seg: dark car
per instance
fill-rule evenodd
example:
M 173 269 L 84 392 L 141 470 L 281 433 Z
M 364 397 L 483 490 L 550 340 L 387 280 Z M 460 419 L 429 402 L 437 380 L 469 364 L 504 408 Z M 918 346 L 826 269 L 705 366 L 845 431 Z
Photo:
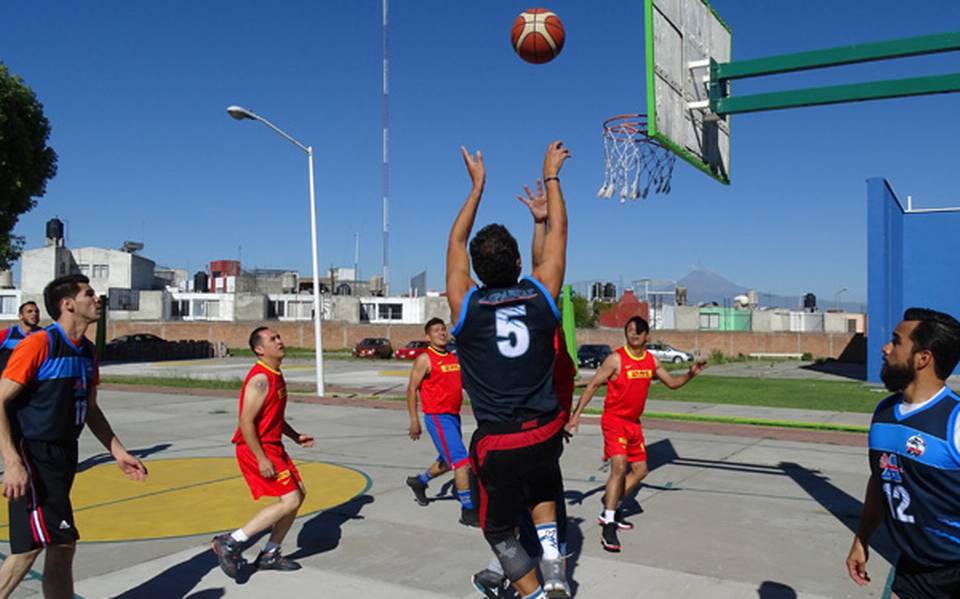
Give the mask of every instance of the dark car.
M 385 338 L 363 338 L 354 348 L 352 352 L 353 356 L 361 358 L 375 358 L 388 359 L 392 357 L 393 351 L 390 341 Z
M 410 341 L 405 347 L 397 349 L 394 353 L 394 358 L 399 359 L 407 359 L 412 360 L 422 353 L 426 351 L 429 345 L 427 341 Z
M 611 346 L 604 344 L 585 344 L 580 347 L 577 352 L 578 363 L 579 367 L 592 368 L 598 368 L 607 356 L 612 353 Z

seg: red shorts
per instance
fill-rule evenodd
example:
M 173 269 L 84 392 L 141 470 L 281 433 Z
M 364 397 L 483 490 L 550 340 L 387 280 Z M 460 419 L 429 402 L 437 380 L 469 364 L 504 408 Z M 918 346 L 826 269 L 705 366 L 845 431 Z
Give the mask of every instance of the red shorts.
M 604 461 L 608 460 L 611 456 L 620 455 L 626 455 L 629 463 L 646 461 L 646 451 L 642 426 L 639 422 L 635 422 L 612 416 L 604 416 L 600 419 L 604 442 Z
M 281 444 L 277 443 L 266 443 L 262 444 L 264 451 L 273 464 L 276 472 L 275 478 L 271 479 L 261 476 L 256 456 L 245 443 L 237 443 L 236 448 L 236 455 L 240 469 L 252 493 L 254 500 L 258 499 L 262 496 L 280 497 L 298 489 L 301 482 L 301 478 L 295 466 Z

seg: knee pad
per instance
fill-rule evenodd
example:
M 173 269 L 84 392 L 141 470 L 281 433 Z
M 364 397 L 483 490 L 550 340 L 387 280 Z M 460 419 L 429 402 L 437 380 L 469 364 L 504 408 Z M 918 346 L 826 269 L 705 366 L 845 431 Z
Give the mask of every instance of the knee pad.
M 506 577 L 512 582 L 519 580 L 534 568 L 535 564 L 526 551 L 511 531 L 484 533 L 486 539 L 500 562 Z

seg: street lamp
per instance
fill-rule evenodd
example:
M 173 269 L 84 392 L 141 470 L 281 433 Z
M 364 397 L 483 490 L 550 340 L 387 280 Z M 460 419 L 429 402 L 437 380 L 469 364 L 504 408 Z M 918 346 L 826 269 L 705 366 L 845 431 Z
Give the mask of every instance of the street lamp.
M 834 294 L 835 302 L 835 310 L 839 310 L 839 299 L 842 293 L 846 292 L 849 289 L 845 287 L 839 290 Z
M 266 119 L 247 109 L 236 105 L 227 106 L 228 115 L 237 120 L 256 120 L 266 125 L 306 153 L 308 160 L 311 231 L 313 290 L 314 334 L 315 340 L 316 368 L 316 392 L 319 397 L 324 395 L 322 351 L 320 289 L 318 272 L 317 225 L 314 183 L 314 163 L 312 146 L 306 146 L 295 139 Z

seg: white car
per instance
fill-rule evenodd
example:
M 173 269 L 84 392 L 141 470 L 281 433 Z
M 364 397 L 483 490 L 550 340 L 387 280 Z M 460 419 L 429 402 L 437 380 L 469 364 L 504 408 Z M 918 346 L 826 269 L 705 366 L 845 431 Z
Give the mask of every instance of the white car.
M 693 361 L 695 357 L 691 353 L 678 350 L 664 343 L 648 343 L 645 348 L 651 353 L 661 362 L 681 363 L 687 361 Z

